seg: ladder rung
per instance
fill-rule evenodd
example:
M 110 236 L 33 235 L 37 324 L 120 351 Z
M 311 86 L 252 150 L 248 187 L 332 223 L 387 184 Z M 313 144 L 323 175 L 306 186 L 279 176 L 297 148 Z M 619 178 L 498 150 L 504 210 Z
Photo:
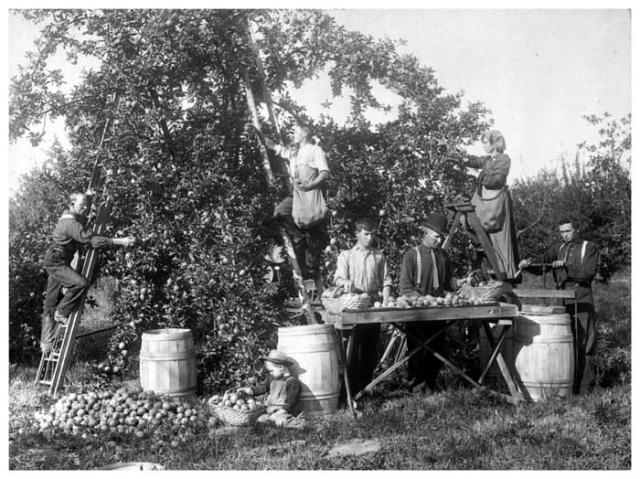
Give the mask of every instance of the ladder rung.
M 44 385 L 49 386 L 51 385 L 51 381 L 50 379 L 46 380 L 43 379 L 38 381 L 38 384 L 40 384 Z

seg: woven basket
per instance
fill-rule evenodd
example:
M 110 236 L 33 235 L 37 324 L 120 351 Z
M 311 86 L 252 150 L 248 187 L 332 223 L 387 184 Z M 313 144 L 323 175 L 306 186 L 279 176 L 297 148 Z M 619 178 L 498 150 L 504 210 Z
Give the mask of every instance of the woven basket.
M 469 293 L 468 296 L 471 299 L 478 299 L 484 302 L 492 302 L 497 301 L 503 296 L 504 292 L 504 285 L 501 281 L 496 281 L 485 286 L 469 287 L 468 288 Z
M 213 409 L 215 414 L 222 423 L 228 426 L 249 426 L 254 424 L 259 416 L 266 412 L 266 407 L 262 406 L 259 406 L 252 410 L 248 411 L 241 411 L 228 407 L 219 405 Z
M 343 286 L 336 286 L 338 287 L 329 288 L 324 292 L 321 299 L 323 305 L 326 310 L 333 314 L 340 314 L 345 309 L 367 309 L 371 304 L 369 295 L 352 293 L 343 294 L 344 290 Z
M 467 279 L 466 285 L 461 292 L 467 297 L 471 299 L 477 299 L 483 302 L 492 302 L 497 301 L 503 296 L 506 291 L 505 285 L 503 282 L 491 279 L 487 272 L 482 270 L 471 271 Z M 486 285 L 478 286 L 478 282 L 486 281 Z

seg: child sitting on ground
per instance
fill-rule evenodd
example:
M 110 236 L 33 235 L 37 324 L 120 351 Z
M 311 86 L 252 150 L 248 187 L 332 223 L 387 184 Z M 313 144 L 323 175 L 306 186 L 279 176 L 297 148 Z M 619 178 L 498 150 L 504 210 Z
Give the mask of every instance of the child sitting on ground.
M 291 375 L 290 368 L 294 365 L 294 360 L 279 350 L 272 350 L 267 357 L 263 357 L 265 367 L 269 374 L 265 381 L 254 386 L 241 388 L 237 390 L 251 396 L 269 393 L 266 402 L 267 413 L 258 418 L 259 422 L 273 424 L 286 427 L 302 427 L 304 423 L 304 416 L 298 404 L 301 390 L 301 383 L 296 377 Z

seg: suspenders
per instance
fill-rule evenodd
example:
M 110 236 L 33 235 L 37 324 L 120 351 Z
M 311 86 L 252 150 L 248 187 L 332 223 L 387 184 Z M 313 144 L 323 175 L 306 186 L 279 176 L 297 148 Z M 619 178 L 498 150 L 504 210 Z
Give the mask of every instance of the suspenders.
M 580 265 L 583 261 L 586 253 L 587 241 L 583 240 L 581 248 Z M 566 262 L 568 258 L 569 249 L 567 246 L 567 251 L 566 251 L 564 260 L 566 264 Z M 566 246 L 568 245 L 565 242 L 562 246 L 561 244 L 560 250 Z
M 416 283 L 416 287 L 419 288 L 421 283 L 422 270 L 421 267 L 422 263 L 422 259 L 420 251 L 418 246 L 415 247 L 415 248 L 417 256 L 416 261 L 417 272 Z

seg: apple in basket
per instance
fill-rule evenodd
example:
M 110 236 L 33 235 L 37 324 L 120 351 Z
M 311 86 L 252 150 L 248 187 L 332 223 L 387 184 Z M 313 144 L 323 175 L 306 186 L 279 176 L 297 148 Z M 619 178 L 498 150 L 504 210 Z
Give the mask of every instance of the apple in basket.
M 228 392 L 221 396 L 217 394 L 214 395 L 207 401 L 210 406 L 215 407 L 223 406 L 225 407 L 232 408 L 239 411 L 250 411 L 262 406 L 262 403 L 251 397 L 244 398 L 242 393 L 230 393 Z

